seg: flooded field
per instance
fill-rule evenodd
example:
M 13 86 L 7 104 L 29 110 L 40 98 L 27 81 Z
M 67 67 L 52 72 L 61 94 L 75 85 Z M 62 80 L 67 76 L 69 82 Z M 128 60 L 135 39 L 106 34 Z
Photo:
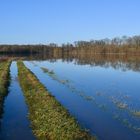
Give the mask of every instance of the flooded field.
M 0 140 L 140 140 L 140 17 L 140 0 L 130 0 L 126 1 L 120 0 L 113 1 L 109 0 L 21 0 L 1 0 L 0 5 Z
M 0 126 L 0 139 L 3 140 L 23 140 L 27 139 L 28 140 L 35 140 L 35 138 L 32 133 L 32 131 L 30 127 L 30 123 L 27 117 L 28 113 L 27 104 L 26 106 L 22 91 L 18 82 L 18 79 L 17 74 L 18 74 L 16 62 L 12 62 L 10 70 L 11 80 L 9 88 L 8 87 L 9 92 L 4 104 L 4 112 Z
M 116 65 L 116 69 L 109 64 L 107 67 L 100 65 L 93 66 L 89 65 L 78 65 L 75 60 L 70 62 L 59 60 L 55 62 L 45 61 L 24 61 L 25 64 L 37 77 L 60 103 L 69 110 L 72 115 L 77 119 L 81 126 L 89 130 L 92 134 L 96 134 L 99 139 L 104 140 L 110 140 L 112 139 L 117 140 L 122 139 L 133 140 L 131 139 L 140 140 L 140 93 L 139 95 L 140 87 L 139 85 L 140 81 L 140 75 L 139 71 L 133 71 L 133 69 L 130 70 L 124 67 L 124 64 Z
M 61 59 L 55 60 L 25 60 L 23 61 L 25 65 L 38 79 L 58 102 L 68 110 L 71 115 L 75 118 L 82 128 L 89 132 L 91 135 L 95 135 L 97 139 L 104 140 L 121 140 L 122 138 L 128 140 L 139 140 L 140 138 L 140 85 L 139 87 L 140 79 L 140 73 L 139 69 L 140 65 L 139 63 L 127 63 L 123 62 L 111 63 L 112 62 L 92 63 L 80 62 L 76 59 L 71 59 L 70 61 Z M 18 74 L 18 70 L 15 60 L 11 65 L 10 70 L 10 74 L 11 78 L 10 85 L 8 89 L 8 96 L 6 97 L 3 109 L 4 111 L 1 119 L 0 138 L 5 139 L 13 138 L 14 140 L 23 139 L 35 139 L 32 133 L 30 122 L 28 116 L 28 108 L 25 101 L 22 90 L 19 83 Z

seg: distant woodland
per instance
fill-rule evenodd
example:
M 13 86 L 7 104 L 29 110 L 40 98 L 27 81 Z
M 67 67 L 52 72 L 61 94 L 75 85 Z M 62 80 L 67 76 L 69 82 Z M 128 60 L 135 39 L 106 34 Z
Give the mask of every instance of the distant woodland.
M 59 55 L 63 56 L 64 55 L 76 55 L 84 53 L 87 54 L 124 54 L 139 55 L 140 53 L 140 36 L 136 36 L 130 37 L 124 36 L 120 38 L 118 37 L 116 37 L 112 39 L 108 39 L 108 38 L 100 40 L 83 41 L 79 41 L 75 42 L 72 44 L 68 43 L 66 44 L 62 44 L 61 46 L 54 43 L 53 43 L 46 45 L 39 44 L 37 45 L 0 45 L 0 54 L 36 54 L 53 55 L 51 56 Z
M 124 70 L 128 69 L 132 69 L 135 71 L 140 71 L 140 36 L 128 37 L 124 36 L 121 38 L 115 38 L 111 40 L 109 39 L 96 40 L 86 41 L 80 41 L 76 42 L 73 44 L 67 43 L 69 44 L 63 44 L 60 46 L 56 44 L 42 45 L 43 44 L 35 45 L 0 45 L 0 61 L 3 61 L 11 57 L 15 59 L 34 60 L 48 60 L 52 62 L 54 62 L 61 58 L 63 62 L 64 61 L 70 62 L 74 60 L 75 60 L 75 63 L 82 65 L 88 64 L 92 66 L 97 66 L 99 65 L 105 67 L 109 67 L 110 65 L 116 69 L 120 68 Z

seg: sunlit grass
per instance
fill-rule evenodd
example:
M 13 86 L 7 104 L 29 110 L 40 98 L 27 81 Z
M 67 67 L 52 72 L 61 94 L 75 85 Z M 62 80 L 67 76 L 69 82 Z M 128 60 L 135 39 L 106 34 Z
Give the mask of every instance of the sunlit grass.
M 3 107 L 4 99 L 8 92 L 9 79 L 10 79 L 9 73 L 10 65 L 11 61 L 3 61 L 5 62 L 0 62 L 0 118 L 1 116 L 3 111 Z
M 77 122 L 61 104 L 51 95 L 39 81 L 36 77 L 30 70 L 26 68 L 23 62 L 18 62 L 18 67 L 19 73 L 18 73 L 20 84 L 23 90 L 29 109 L 29 117 L 31 121 L 33 131 L 37 138 L 43 140 L 47 139 L 52 140 L 83 140 L 96 139 L 90 135 L 87 131 L 82 129 Z M 46 73 L 48 70 L 45 69 Z

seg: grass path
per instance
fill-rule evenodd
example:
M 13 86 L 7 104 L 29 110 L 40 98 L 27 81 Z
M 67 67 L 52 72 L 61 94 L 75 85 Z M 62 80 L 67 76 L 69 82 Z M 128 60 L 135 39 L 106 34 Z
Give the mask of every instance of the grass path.
M 48 140 L 95 140 L 95 138 L 90 135 L 87 131 L 81 129 L 81 128 L 77 122 L 61 104 L 51 95 L 39 81 L 35 75 L 28 69 L 25 66 L 23 62 L 20 61 L 16 64 L 18 64 L 18 75 L 20 83 L 21 86 L 25 96 L 27 104 L 29 108 L 29 117 L 31 121 L 32 125 L 33 132 L 36 136 L 38 139 L 43 140 L 47 139 Z
M 7 92 L 8 88 L 10 76 L 9 74 L 10 70 L 10 67 L 11 61 L 2 61 L 4 62 L 0 62 L 0 119 L 3 112 L 3 107 L 4 99 L 7 94 L 8 90 Z

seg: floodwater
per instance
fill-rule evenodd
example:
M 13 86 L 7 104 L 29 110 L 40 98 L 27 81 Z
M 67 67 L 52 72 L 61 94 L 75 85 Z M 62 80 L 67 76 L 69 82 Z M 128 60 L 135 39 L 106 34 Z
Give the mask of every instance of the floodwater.
M 133 60 L 131 62 L 123 61 L 107 61 L 107 63 L 105 59 L 101 61 L 95 59 L 95 62 L 90 62 L 86 60 L 70 59 L 69 61 L 67 60 L 57 59 L 59 60 L 48 60 L 24 61 L 25 65 L 35 74 L 40 81 L 59 102 L 75 117 L 78 122 L 84 129 L 89 130 L 90 134 L 96 135 L 99 140 L 140 140 L 140 73 L 140 63 Z M 8 96 L 6 97 L 3 110 L 4 112 L 0 124 L 0 140 L 34 140 L 35 138 L 32 133 L 30 126 L 30 122 L 28 119 L 28 109 L 17 77 L 18 72 L 16 62 L 13 62 L 10 69 L 11 81 L 10 83 Z
M 59 60 L 55 61 L 25 61 L 24 63 L 37 77 L 57 100 L 74 116 L 82 127 L 86 129 L 91 133 L 96 135 L 98 139 L 103 140 L 124 140 L 122 139 L 131 140 L 140 140 L 140 72 L 131 64 L 133 66 L 131 69 L 127 62 L 127 64 L 119 63 L 111 65 L 109 62 L 106 66 L 101 63 L 94 65 L 84 64 L 77 64 L 76 59 L 70 62 Z
M 28 110 L 24 99 L 23 94 L 18 81 L 17 76 L 18 73 L 17 68 L 16 62 L 12 62 L 10 70 L 11 80 L 9 88 L 9 92 L 4 104 L 4 112 L 2 120 L 1 118 L 0 135 L 0 140 L 35 140 L 34 135 L 33 137 L 32 131 L 30 127 L 30 123 L 27 116 L 28 114 Z

